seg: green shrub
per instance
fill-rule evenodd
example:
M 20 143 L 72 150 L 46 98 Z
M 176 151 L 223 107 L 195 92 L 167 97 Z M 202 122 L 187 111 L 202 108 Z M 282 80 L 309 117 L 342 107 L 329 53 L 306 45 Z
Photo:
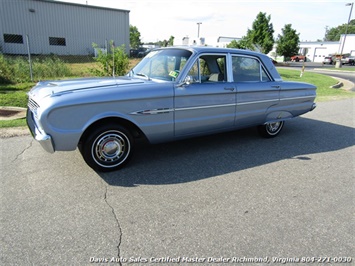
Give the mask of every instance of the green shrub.
M 114 47 L 112 40 L 110 43 L 111 51 L 107 52 L 103 52 L 102 50 L 98 49 L 98 56 L 94 59 L 101 64 L 103 70 L 94 69 L 94 74 L 100 76 L 111 76 L 113 75 L 118 76 L 122 76 L 128 73 L 129 67 L 129 60 L 128 56 L 125 52 L 125 46 L 123 45 L 120 47 Z M 97 44 L 93 44 L 93 48 L 97 48 Z
M 26 58 L 22 57 L 11 58 L 6 58 L 2 55 L 0 55 L 0 84 L 9 84 L 29 82 L 31 81 L 30 68 L 29 62 Z M 33 78 L 36 80 L 48 79 L 52 79 L 70 76 L 71 72 L 69 66 L 62 60 L 55 56 L 50 56 L 43 59 L 35 58 L 32 62 L 32 68 Z
M 38 58 L 35 59 L 32 66 L 33 70 L 33 76 L 40 80 L 42 79 L 51 78 L 60 78 L 68 76 L 72 75 L 71 74 L 70 68 L 68 67 L 66 63 L 55 56 L 50 56 L 52 57 L 46 57 L 43 61 Z
M 18 57 L 14 59 L 9 59 L 10 64 L 12 65 L 13 71 L 12 82 L 15 83 L 20 83 L 27 82 L 31 81 L 30 70 L 30 66 L 28 61 L 23 58 L 19 57 Z
M 11 76 L 12 71 L 12 67 L 2 54 L 0 54 L 0 84 L 9 84 L 13 83 L 12 80 L 12 74 Z

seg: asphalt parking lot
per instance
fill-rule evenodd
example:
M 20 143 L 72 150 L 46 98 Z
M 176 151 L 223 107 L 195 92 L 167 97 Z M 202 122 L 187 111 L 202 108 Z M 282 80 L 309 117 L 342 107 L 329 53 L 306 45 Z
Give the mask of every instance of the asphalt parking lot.
M 355 118 L 354 99 L 338 101 L 320 103 L 314 111 L 286 123 L 280 135 L 273 139 L 260 138 L 255 129 L 250 129 L 154 146 L 140 145 L 127 168 L 111 173 L 99 174 L 87 167 L 78 151 L 48 154 L 29 136 L 1 138 L 0 213 L 0 265 L 117 265 L 124 264 L 149 265 L 242 264 L 255 265 L 282 264 L 294 262 L 323 265 L 355 265 L 354 222 Z

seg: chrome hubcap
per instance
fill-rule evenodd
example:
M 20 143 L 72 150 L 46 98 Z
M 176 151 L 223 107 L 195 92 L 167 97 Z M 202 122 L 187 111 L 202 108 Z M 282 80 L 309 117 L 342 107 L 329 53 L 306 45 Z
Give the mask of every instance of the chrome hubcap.
M 129 141 L 125 135 L 119 132 L 111 131 L 109 132 L 104 132 L 95 140 L 92 151 L 94 160 L 100 165 L 106 167 L 113 167 L 118 165 L 122 163 L 128 156 L 130 149 Z
M 274 122 L 276 123 L 271 123 L 267 124 L 267 128 L 270 133 L 275 133 L 280 127 L 281 122 Z
M 121 149 L 120 142 L 114 139 L 112 140 L 106 140 L 102 142 L 103 143 L 98 145 L 100 145 L 99 150 L 101 150 L 101 154 L 106 158 L 111 158 L 116 156 L 120 153 Z

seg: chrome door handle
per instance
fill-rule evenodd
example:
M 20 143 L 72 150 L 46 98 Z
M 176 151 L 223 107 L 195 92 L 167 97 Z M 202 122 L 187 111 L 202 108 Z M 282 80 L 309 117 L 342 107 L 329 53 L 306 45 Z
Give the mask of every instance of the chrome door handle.
M 271 87 L 273 88 L 280 89 L 281 86 L 279 85 L 272 85 Z
M 225 87 L 224 90 L 234 91 L 235 88 L 233 87 Z

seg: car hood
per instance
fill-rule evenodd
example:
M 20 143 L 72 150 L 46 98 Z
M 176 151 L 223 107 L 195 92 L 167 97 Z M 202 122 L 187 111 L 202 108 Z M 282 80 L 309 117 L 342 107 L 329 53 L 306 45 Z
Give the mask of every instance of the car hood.
M 49 96 L 58 96 L 75 91 L 79 90 L 83 90 L 115 86 L 144 83 L 145 81 L 141 79 L 136 79 L 128 77 L 120 77 L 116 78 L 89 78 L 75 79 L 59 81 L 46 81 L 38 82 L 36 86 L 32 88 L 28 94 L 32 98 L 43 98 Z

